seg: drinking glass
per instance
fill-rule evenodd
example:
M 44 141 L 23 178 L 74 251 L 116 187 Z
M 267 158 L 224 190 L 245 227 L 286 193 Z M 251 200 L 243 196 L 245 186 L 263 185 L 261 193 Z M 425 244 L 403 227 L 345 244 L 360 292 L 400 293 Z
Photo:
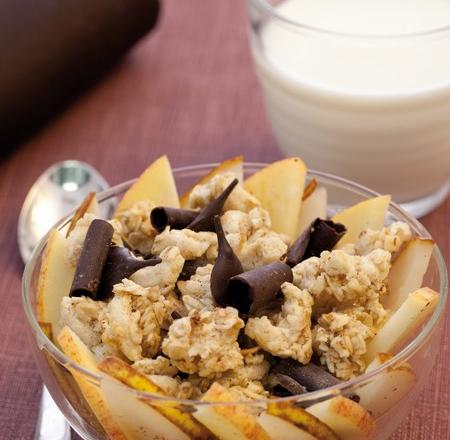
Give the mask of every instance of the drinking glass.
M 300 156 L 309 167 L 353 180 L 379 192 L 389 194 L 411 214 L 419 218 L 439 205 L 447 196 L 450 186 L 450 34 L 450 5 L 442 12 L 431 1 L 425 18 L 417 17 L 417 27 L 409 26 L 401 21 L 402 12 L 413 20 L 414 5 L 409 6 L 402 0 L 383 2 L 366 0 L 358 3 L 367 8 L 377 4 L 388 12 L 365 22 L 366 16 L 360 11 L 361 19 L 353 18 L 359 11 L 341 9 L 347 4 L 358 5 L 350 0 L 327 2 L 323 0 L 248 0 L 251 51 L 264 96 L 267 116 L 279 146 L 288 156 Z M 400 9 L 403 1 L 407 10 Z M 311 12 L 311 5 L 318 9 Z

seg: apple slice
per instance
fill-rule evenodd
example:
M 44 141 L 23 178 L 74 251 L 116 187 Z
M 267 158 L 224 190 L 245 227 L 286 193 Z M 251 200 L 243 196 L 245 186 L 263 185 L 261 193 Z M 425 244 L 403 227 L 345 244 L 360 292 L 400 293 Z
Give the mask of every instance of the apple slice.
M 193 188 L 198 185 L 203 185 L 209 182 L 216 175 L 221 173 L 230 172 L 234 174 L 238 178 L 241 183 L 243 182 L 243 156 L 238 156 L 231 159 L 226 160 L 221 163 L 204 176 L 194 185 L 190 189 L 184 193 L 180 199 L 180 204 L 183 208 L 187 207 L 190 194 Z
M 350 440 L 369 440 L 373 438 L 376 426 L 376 422 L 369 412 L 356 402 L 342 396 L 338 396 L 313 405 L 307 408 L 307 411 L 312 414 L 332 429 L 341 439 Z
M 332 219 L 335 222 L 341 223 L 346 226 L 347 232 L 338 243 L 337 248 L 338 248 L 348 243 L 355 243 L 357 240 L 361 232 L 367 229 L 377 230 L 381 229 L 384 224 L 386 214 L 391 198 L 388 194 L 381 196 L 365 200 L 353 206 L 348 208 L 333 216 Z
M 275 232 L 287 234 L 292 239 L 297 238 L 298 219 L 299 219 L 302 202 L 302 196 L 307 170 L 306 166 L 300 158 L 289 158 L 275 162 L 252 175 L 244 183 L 245 189 L 254 195 L 261 202 L 262 206 L 269 212 L 272 223 L 272 228 Z
M 145 200 L 150 200 L 156 205 L 160 205 L 174 207 L 179 207 L 179 202 L 178 195 L 171 167 L 168 158 L 164 155 L 155 161 L 145 170 L 134 184 L 128 189 L 119 203 L 116 209 L 115 215 L 119 212 L 130 208 L 134 203 Z
M 364 357 L 367 363 L 371 362 L 378 353 L 391 351 L 416 331 L 433 311 L 439 299 L 439 294 L 428 287 L 423 287 L 409 294 L 403 303 L 394 314 L 391 315 L 375 336 L 369 343 Z
M 229 391 L 218 383 L 214 383 L 202 398 L 202 401 L 208 402 L 219 403 L 223 402 L 226 405 L 199 405 L 193 415 L 196 419 L 204 425 L 215 435 L 221 440 L 271 440 L 271 438 L 261 426 L 249 407 L 245 405 L 233 404 L 228 403 L 237 400 Z
M 57 334 L 60 328 L 59 322 L 60 320 L 60 304 L 63 297 L 68 295 L 74 277 L 75 269 L 67 263 L 65 256 L 66 240 L 62 232 L 54 229 L 50 233 L 49 237 L 42 259 L 38 281 L 36 310 L 38 320 L 50 323 Z
M 314 190 L 307 198 L 303 200 L 298 221 L 297 231 L 297 235 L 299 235 L 317 218 L 327 218 L 327 192 L 325 187 L 318 186 Z
M 273 440 L 340 440 L 334 431 L 325 424 L 305 410 L 288 401 L 268 403 L 267 411 L 261 414 L 258 421 L 269 434 Z
M 417 378 L 411 366 L 407 362 L 402 362 L 401 364 L 391 367 L 376 377 L 369 383 L 360 388 L 357 392 L 360 398 L 359 404 L 368 410 L 376 418 L 389 411 L 397 405 L 414 386 L 417 382 Z M 366 369 L 366 372 L 371 372 L 393 357 L 393 354 L 378 353 Z
M 68 227 L 65 235 L 67 238 L 75 227 L 78 221 L 87 213 L 91 213 L 99 217 L 99 207 L 97 199 L 95 192 L 90 192 L 86 197 L 78 208 L 74 214 Z
M 198 440 L 211 438 L 208 430 L 196 421 L 188 411 L 183 411 L 175 401 L 159 401 L 141 400 L 159 414 L 160 418 L 165 418 L 177 427 L 190 438 Z M 137 371 L 127 363 L 118 358 L 112 357 L 106 357 L 97 367 L 104 372 L 132 388 L 137 390 L 162 396 L 166 396 L 165 392 L 156 384 L 147 377 Z M 155 424 L 160 422 L 154 420 Z
M 434 247 L 434 241 L 430 239 L 418 238 L 418 237 L 410 240 L 405 246 L 393 263 L 388 276 L 389 294 L 383 297 L 382 302 L 385 308 L 394 311 L 398 309 L 405 300 L 409 293 L 419 289 L 422 285 L 423 279 L 428 267 L 429 263 Z
M 111 439 L 116 440 L 126 440 L 127 438 L 117 423 L 112 415 L 104 394 L 99 386 L 90 381 L 88 377 L 71 368 L 71 373 L 78 384 L 84 397 L 99 421 Z M 65 326 L 58 335 L 57 339 L 64 353 L 73 361 L 82 367 L 94 373 L 99 373 L 97 366 L 95 357 L 89 349 L 73 331 L 69 327 Z

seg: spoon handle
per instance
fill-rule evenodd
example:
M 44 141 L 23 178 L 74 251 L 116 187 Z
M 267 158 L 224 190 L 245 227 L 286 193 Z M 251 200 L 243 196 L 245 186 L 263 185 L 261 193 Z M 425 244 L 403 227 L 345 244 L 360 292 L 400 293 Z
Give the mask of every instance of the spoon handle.
M 44 386 L 42 391 L 40 407 L 34 440 L 70 440 L 71 436 L 70 427 L 66 419 L 54 402 L 46 387 Z

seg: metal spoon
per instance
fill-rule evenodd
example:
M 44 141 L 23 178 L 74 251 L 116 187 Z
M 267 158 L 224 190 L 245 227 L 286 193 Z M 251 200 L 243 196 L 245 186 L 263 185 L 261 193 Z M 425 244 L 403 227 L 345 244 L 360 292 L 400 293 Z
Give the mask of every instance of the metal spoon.
M 17 232 L 19 249 L 24 263 L 28 261 L 34 248 L 45 233 L 60 219 L 75 209 L 91 191 L 99 192 L 103 191 L 109 187 L 108 183 L 93 167 L 86 163 L 73 160 L 67 160 L 53 165 L 42 174 L 32 186 L 25 199 L 20 213 Z M 42 392 L 40 408 L 35 435 L 35 440 L 69 440 L 71 436 L 69 424 L 54 402 L 45 386 Z M 104 209 L 110 209 L 107 205 Z

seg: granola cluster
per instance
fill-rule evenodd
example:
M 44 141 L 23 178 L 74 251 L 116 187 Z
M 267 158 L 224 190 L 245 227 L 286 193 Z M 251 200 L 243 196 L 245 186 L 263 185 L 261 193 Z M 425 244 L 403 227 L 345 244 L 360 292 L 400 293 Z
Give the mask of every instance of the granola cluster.
M 258 317 L 249 319 L 246 325 L 245 331 L 248 336 L 257 342 L 260 347 L 273 355 L 283 358 L 292 358 L 304 364 L 309 363 L 312 353 L 311 319 L 313 300 L 307 290 L 301 290 L 292 284 L 286 282 L 281 286 L 281 290 L 284 296 L 284 301 L 280 312 L 270 317 L 266 316 Z
M 391 258 L 411 236 L 410 228 L 404 223 L 396 222 L 378 231 L 364 230 L 356 242 L 305 260 L 293 267 L 293 283 L 283 282 L 280 291 L 280 307 L 257 316 L 241 316 L 235 307 L 217 307 L 211 291 L 211 275 L 218 252 L 218 240 L 215 232 L 197 232 L 187 229 L 172 229 L 168 226 L 159 234 L 151 225 L 149 216 L 154 204 L 150 201 L 142 201 L 121 212 L 110 222 L 114 229 L 113 243 L 129 247 L 139 255 L 161 257 L 161 263 L 140 269 L 114 286 L 111 298 L 104 301 L 94 301 L 88 297 L 63 298 L 61 305 L 61 324 L 69 326 L 95 354 L 99 359 L 112 354 L 127 360 L 136 370 L 150 378 L 169 395 L 184 399 L 199 399 L 216 382 L 228 388 L 238 400 L 254 400 L 270 396 L 268 376 L 272 360 L 291 359 L 307 365 L 315 355 L 328 371 L 340 379 L 347 380 L 365 371 L 364 357 L 368 343 L 386 319 L 388 312 L 382 305 L 381 299 L 386 292 Z M 238 184 L 231 193 L 225 204 L 221 219 L 225 237 L 246 271 L 285 259 L 290 242 L 289 238 L 272 230 L 270 216 L 255 197 Z M 221 194 L 234 178 L 232 173 L 215 175 L 208 183 L 198 185 L 189 193 L 188 208 L 199 210 Z M 68 238 L 69 248 L 66 258 L 72 266 L 76 266 L 87 230 L 94 217 L 87 213 L 78 223 Z M 198 263 L 191 276 L 181 277 L 186 263 Z M 243 337 L 250 341 L 250 348 L 241 342 Z
M 84 241 L 89 227 L 92 222 L 96 217 L 92 214 L 86 213 L 82 218 L 77 221 L 75 228 L 71 232 L 67 238 L 68 244 L 65 250 L 65 254 L 64 256 L 66 260 L 72 267 L 76 267 L 78 260 L 80 256 Z
M 150 254 L 153 240 L 156 235 L 156 233 L 149 220 L 150 212 L 156 206 L 150 201 L 146 200 L 135 203 L 130 209 L 119 212 L 116 218 L 120 226 L 115 228 L 116 231 L 120 227 L 120 234 L 123 241 L 133 249 L 144 255 Z
M 208 183 L 194 187 L 189 196 L 188 207 L 192 209 L 202 208 L 214 199 L 219 196 L 232 181 L 235 177 L 235 174 L 229 172 L 218 174 L 211 179 Z M 224 209 L 225 211 L 232 210 L 236 210 L 244 212 L 248 212 L 254 208 L 260 206 L 260 202 L 252 195 L 244 189 L 242 185 L 238 185 L 229 196 L 225 204 Z
M 196 373 L 201 377 L 206 377 L 235 368 L 243 364 L 243 358 L 237 340 L 240 329 L 244 327 L 244 323 L 239 317 L 236 309 L 228 307 L 226 308 L 216 308 L 211 311 L 205 310 L 200 312 L 196 310 L 191 311 L 188 316 L 175 320 L 169 329 L 167 337 L 162 344 L 162 350 L 179 370 L 185 373 Z

